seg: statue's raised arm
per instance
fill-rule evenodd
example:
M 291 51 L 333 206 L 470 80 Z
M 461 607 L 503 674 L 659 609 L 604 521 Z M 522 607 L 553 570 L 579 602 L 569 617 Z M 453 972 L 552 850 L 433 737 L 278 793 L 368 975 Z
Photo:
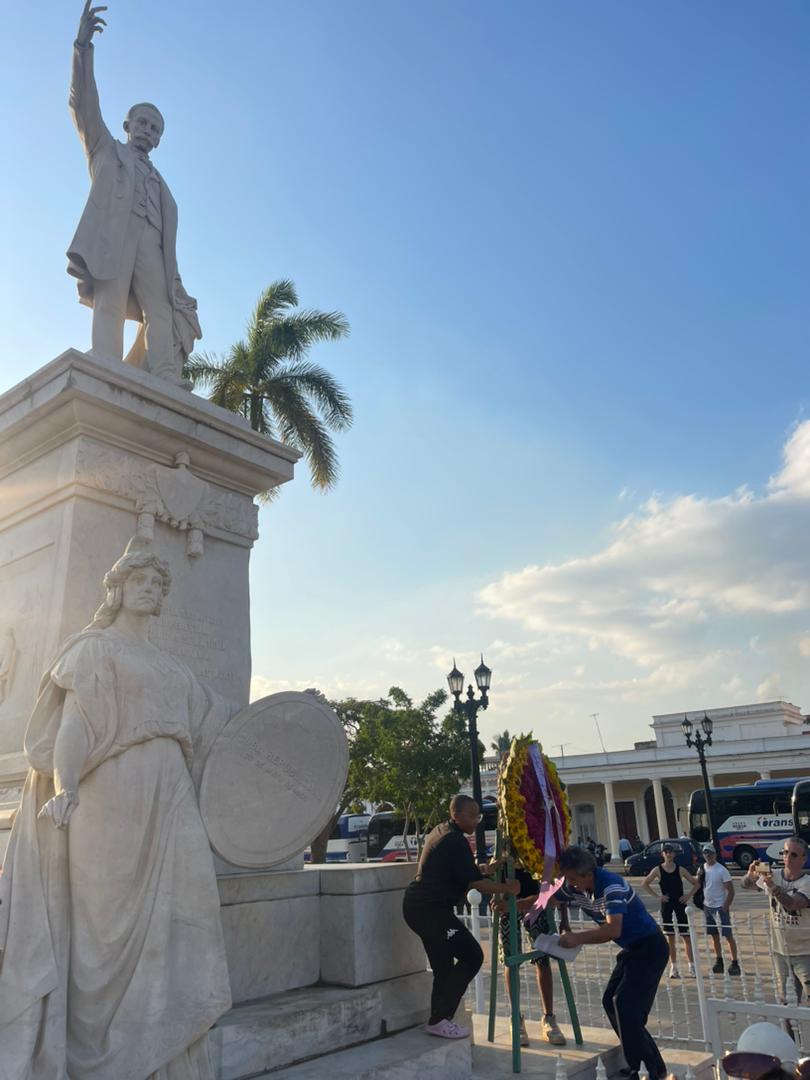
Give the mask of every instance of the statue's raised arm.
M 90 7 L 90 0 L 86 0 L 80 21 L 73 52 L 73 64 L 69 104 L 74 121 L 88 157 L 92 156 L 102 138 L 109 133 L 101 115 L 98 92 L 94 76 L 92 38 L 97 33 L 102 33 L 106 23 L 99 13 L 107 10 L 106 6 Z

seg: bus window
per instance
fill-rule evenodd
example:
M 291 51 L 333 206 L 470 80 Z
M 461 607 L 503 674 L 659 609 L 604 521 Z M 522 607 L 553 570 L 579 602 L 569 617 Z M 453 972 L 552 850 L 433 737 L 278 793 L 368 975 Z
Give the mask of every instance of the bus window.
M 744 870 L 755 860 L 772 860 L 778 857 L 779 846 L 792 830 L 792 817 L 788 805 L 794 792 L 795 782 L 792 778 L 748 786 L 735 786 L 711 789 L 712 816 L 722 859 L 735 862 Z M 689 809 L 690 835 L 699 844 L 710 840 L 704 793 L 699 790 L 692 793 Z

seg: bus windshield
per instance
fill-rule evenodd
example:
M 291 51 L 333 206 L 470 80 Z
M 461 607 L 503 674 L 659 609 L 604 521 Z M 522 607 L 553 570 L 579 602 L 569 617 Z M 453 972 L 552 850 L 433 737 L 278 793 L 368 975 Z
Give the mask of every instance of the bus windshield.
M 752 785 L 711 789 L 712 809 L 721 855 L 724 861 L 735 861 L 744 871 L 755 860 L 772 860 L 779 859 L 782 841 L 793 832 L 792 797 L 797 781 L 796 777 L 777 780 L 762 780 Z M 689 804 L 689 825 L 691 838 L 701 844 L 711 840 L 704 793 L 702 789 L 692 792 Z

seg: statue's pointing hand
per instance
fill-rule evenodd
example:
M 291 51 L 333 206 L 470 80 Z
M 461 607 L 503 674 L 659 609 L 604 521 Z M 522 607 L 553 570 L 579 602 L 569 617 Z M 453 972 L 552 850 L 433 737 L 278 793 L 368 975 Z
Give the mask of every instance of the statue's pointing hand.
M 103 28 L 107 25 L 105 20 L 100 17 L 99 13 L 107 10 L 107 6 L 90 7 L 90 0 L 86 0 L 80 22 L 76 40 L 78 45 L 85 47 L 91 44 L 94 33 L 103 33 Z

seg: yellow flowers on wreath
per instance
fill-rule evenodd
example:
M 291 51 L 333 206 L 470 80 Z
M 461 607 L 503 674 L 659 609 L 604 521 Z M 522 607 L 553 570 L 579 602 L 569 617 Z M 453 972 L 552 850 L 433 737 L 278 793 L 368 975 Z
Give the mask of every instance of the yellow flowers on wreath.
M 545 808 L 540 797 L 536 805 L 528 806 L 521 788 L 535 790 L 539 786 L 535 776 L 535 765 L 529 752 L 535 741 L 530 733 L 513 739 L 507 758 L 502 764 L 498 785 L 498 803 L 500 826 L 514 853 L 528 872 L 536 879 L 543 879 L 545 864 Z M 548 790 L 558 810 L 563 832 L 563 845 L 569 843 L 571 820 L 567 797 L 555 766 L 538 745 Z M 550 868 L 549 880 L 556 868 Z

